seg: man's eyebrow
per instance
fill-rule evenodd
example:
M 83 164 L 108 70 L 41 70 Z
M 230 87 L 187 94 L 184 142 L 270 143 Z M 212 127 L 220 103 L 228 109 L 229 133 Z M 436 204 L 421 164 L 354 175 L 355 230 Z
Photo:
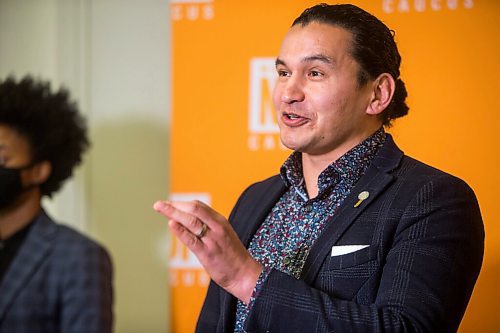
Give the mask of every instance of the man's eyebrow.
M 282 60 L 278 58 L 276 58 L 275 63 L 276 68 L 279 64 L 280 65 L 286 66 L 285 62 Z
M 301 62 L 310 62 L 319 61 L 331 66 L 334 64 L 334 60 L 331 58 L 325 55 L 321 54 L 314 54 L 316 55 L 307 56 L 301 59 Z M 281 65 L 286 66 L 286 62 L 279 58 L 278 57 L 275 61 L 275 66 Z
M 317 54 L 309 56 L 303 58 L 302 61 L 303 62 L 308 62 L 319 61 L 324 63 L 328 65 L 333 65 L 334 63 L 333 59 L 332 58 L 322 54 Z

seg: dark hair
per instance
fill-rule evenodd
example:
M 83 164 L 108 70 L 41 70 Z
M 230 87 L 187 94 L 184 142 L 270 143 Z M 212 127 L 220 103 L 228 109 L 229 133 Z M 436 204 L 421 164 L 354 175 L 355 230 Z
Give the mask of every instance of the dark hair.
M 85 121 L 78 112 L 76 103 L 70 100 L 69 92 L 63 88 L 53 94 L 49 82 L 35 79 L 27 75 L 18 82 L 12 76 L 0 83 L 0 123 L 11 127 L 27 139 L 30 145 L 32 162 L 50 161 L 52 168 L 50 176 L 40 187 L 42 195 L 50 196 L 61 187 L 62 183 L 72 175 L 74 167 L 81 163 L 82 154 L 89 146 Z
M 397 83 L 392 101 L 382 114 L 383 125 L 389 127 L 392 120 L 407 115 L 409 108 L 405 101 L 407 93 L 404 83 L 400 78 L 400 69 L 401 58 L 394 40 L 394 32 L 373 15 L 356 6 L 347 4 L 331 5 L 322 3 L 307 9 L 293 22 L 292 26 L 298 25 L 305 26 L 312 22 L 334 25 L 353 33 L 351 55 L 359 64 L 361 69 L 358 75 L 358 85 L 362 86 L 367 83 L 369 79 L 373 80 L 383 73 L 389 73 Z

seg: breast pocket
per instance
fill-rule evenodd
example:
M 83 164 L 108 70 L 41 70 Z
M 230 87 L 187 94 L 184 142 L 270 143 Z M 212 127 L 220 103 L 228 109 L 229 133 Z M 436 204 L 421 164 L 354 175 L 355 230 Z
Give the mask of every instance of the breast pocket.
M 379 268 L 379 263 L 377 259 L 377 248 L 374 246 L 369 246 L 350 253 L 330 256 L 326 261 L 319 274 L 317 283 L 322 290 L 339 298 L 350 300 L 354 298 L 357 292 L 375 273 Z
M 356 249 L 356 245 L 350 245 L 348 246 L 333 246 L 330 257 L 327 264 L 328 270 L 337 269 L 344 269 L 355 266 L 361 265 L 370 261 L 376 259 L 377 255 L 376 247 L 370 245 L 364 246 L 360 249 Z

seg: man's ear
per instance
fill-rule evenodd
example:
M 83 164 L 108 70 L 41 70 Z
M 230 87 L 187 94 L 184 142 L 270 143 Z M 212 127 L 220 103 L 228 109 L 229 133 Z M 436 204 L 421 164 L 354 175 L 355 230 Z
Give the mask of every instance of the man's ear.
M 387 108 L 391 101 L 394 94 L 395 88 L 395 80 L 390 74 L 386 73 L 381 73 L 372 84 L 372 100 L 371 100 L 367 110 L 367 113 L 371 115 L 376 115 L 380 114 Z
M 36 163 L 31 169 L 31 183 L 33 184 L 40 185 L 44 183 L 49 177 L 51 173 L 52 169 L 52 164 L 48 161 L 43 161 Z

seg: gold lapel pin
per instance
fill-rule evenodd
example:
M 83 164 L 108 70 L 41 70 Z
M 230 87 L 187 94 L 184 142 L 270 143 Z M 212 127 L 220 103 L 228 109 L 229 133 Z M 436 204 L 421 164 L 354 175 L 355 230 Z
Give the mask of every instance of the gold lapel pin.
M 354 206 L 354 208 L 356 208 L 365 200 L 369 197 L 369 192 L 367 191 L 362 191 L 358 196 L 358 200 Z

